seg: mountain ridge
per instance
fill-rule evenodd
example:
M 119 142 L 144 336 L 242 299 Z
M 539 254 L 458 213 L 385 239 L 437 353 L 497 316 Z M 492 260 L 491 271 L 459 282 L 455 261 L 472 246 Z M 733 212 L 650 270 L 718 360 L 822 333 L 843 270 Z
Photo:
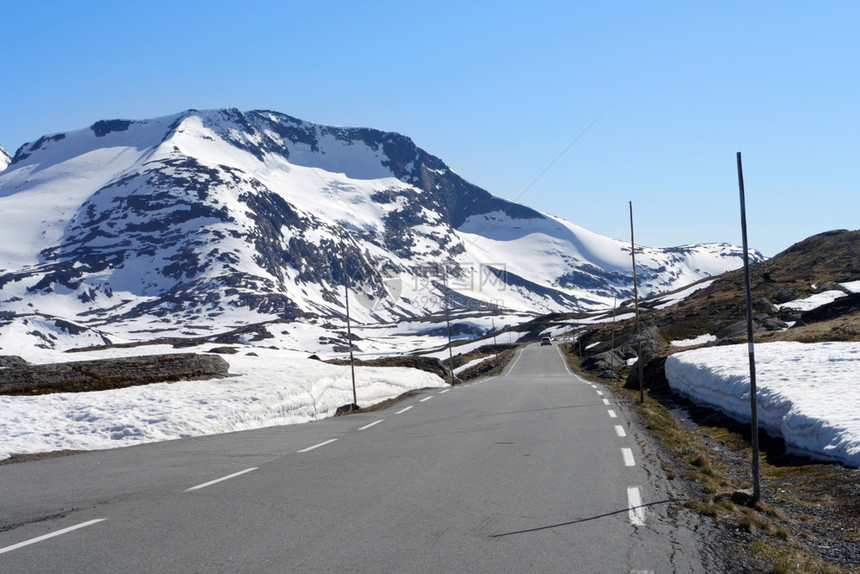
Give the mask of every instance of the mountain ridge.
M 126 337 L 165 324 L 164 331 L 196 332 L 272 320 L 343 319 L 342 288 L 347 274 L 360 305 L 353 311 L 359 321 L 391 321 L 440 313 L 446 298 L 454 308 L 535 313 L 602 306 L 633 291 L 628 245 L 494 195 L 459 177 L 441 159 L 424 151 L 404 135 L 367 128 L 341 128 L 315 124 L 272 111 L 191 110 L 150 120 L 101 120 L 82 130 L 48 135 L 20 147 L 0 180 L 0 206 L 4 215 L 4 248 L 0 248 L 0 310 L 14 314 L 37 311 L 98 328 L 121 328 Z M 664 291 L 740 264 L 740 249 L 723 243 L 662 249 L 637 246 L 641 288 L 646 292 Z

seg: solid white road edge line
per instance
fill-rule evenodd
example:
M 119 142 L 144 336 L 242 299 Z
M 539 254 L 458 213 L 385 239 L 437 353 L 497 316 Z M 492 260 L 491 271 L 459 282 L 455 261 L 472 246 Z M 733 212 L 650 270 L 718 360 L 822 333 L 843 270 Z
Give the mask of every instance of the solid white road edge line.
M 376 421 L 375 421 L 364 426 L 359 428 L 358 430 L 365 430 L 374 426 L 384 421 L 381 419 Z
M 207 487 L 223 481 L 225 481 L 236 477 L 253 471 L 259 467 L 252 467 L 227 476 L 204 483 L 198 485 L 187 489 L 183 492 L 189 492 Z
M 400 414 L 404 413 L 409 410 L 413 408 L 414 405 L 410 406 L 408 406 L 401 410 L 396 412 L 395 414 Z
M 58 536 L 68 533 L 72 531 L 86 527 L 107 520 L 104 518 L 100 518 L 92 520 L 51 533 L 18 543 L 4 548 L 0 548 L 0 554 L 8 552 Z
M 308 452 L 310 451 L 337 441 L 339 439 L 331 439 L 315 445 L 298 451 L 298 453 L 303 453 Z
M 621 451 L 625 466 L 632 467 L 630 466 L 635 466 L 635 462 L 631 448 L 621 448 Z
M 628 501 L 629 519 L 632 525 L 645 525 L 644 514 L 644 509 L 642 506 L 641 497 L 639 487 L 628 487 L 627 491 Z
M 625 437 L 626 433 L 624 429 L 621 425 L 615 425 L 615 431 L 618 437 Z

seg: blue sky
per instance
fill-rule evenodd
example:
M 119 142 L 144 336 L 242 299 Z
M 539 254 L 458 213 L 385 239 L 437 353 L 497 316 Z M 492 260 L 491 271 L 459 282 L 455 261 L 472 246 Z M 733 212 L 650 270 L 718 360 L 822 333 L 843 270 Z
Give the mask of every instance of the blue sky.
M 317 123 L 371 127 L 403 133 L 469 180 L 495 194 L 554 214 L 601 234 L 629 240 L 628 200 L 634 204 L 637 243 L 658 246 L 717 241 L 741 244 L 735 152 L 743 152 L 751 246 L 770 256 L 813 234 L 834 228 L 860 228 L 860 2 L 547 2 L 438 2 L 235 2 L 0 1 L 0 78 L 0 143 L 10 151 L 45 134 L 83 128 L 100 119 L 144 119 L 196 108 L 271 109 Z

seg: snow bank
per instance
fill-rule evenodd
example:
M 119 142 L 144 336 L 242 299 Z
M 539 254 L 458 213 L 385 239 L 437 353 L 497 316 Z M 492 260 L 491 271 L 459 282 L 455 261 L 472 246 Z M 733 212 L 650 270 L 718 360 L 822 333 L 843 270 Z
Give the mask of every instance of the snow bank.
M 257 357 L 235 355 L 223 357 L 230 363 L 231 375 L 226 379 L 155 384 L 107 391 L 80 393 L 64 393 L 27 397 L 0 396 L 0 459 L 14 455 L 66 449 L 90 450 L 129 446 L 143 443 L 305 422 L 333 416 L 338 407 L 352 402 L 352 382 L 349 367 L 336 366 L 309 359 L 285 356 L 283 352 L 256 349 Z M 368 405 L 395 397 L 411 389 L 446 386 L 440 377 L 426 372 L 408 368 L 356 367 L 356 385 L 359 404 Z
M 860 343 L 833 342 L 812 344 L 789 342 L 777 342 L 755 345 L 758 411 L 760 424 L 770 435 L 782 437 L 791 451 L 823 459 L 836 460 L 853 467 L 860 467 Z M 675 354 L 667 359 L 665 369 L 670 386 L 694 401 L 720 410 L 736 419 L 746 422 L 750 420 L 749 366 L 747 344 L 697 349 Z

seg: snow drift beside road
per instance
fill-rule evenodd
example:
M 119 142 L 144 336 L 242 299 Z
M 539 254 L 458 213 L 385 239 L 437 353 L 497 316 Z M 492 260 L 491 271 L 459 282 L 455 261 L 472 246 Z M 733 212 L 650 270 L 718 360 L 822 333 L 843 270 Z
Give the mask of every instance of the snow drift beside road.
M 305 422 L 334 416 L 337 407 L 353 402 L 352 385 L 349 367 L 336 366 L 300 357 L 295 353 L 255 348 L 259 356 L 233 355 L 224 357 L 230 364 L 230 376 L 225 379 L 154 384 L 106 391 L 25 396 L 0 396 L 0 460 L 15 455 L 67 449 L 82 450 L 114 448 L 144 443 Z M 356 367 L 356 382 L 359 404 L 365 406 L 398 396 L 412 389 L 447 386 L 438 376 L 414 369 L 395 367 Z
M 783 437 L 789 450 L 816 458 L 839 461 L 849 466 L 860 468 L 860 342 L 831 342 L 811 344 L 792 342 L 775 342 L 755 345 L 755 352 L 759 423 L 770 435 Z M 675 354 L 667 359 L 665 369 L 670 386 L 697 403 L 713 407 L 744 423 L 750 421 L 750 393 L 748 351 L 746 344 L 697 349 Z

